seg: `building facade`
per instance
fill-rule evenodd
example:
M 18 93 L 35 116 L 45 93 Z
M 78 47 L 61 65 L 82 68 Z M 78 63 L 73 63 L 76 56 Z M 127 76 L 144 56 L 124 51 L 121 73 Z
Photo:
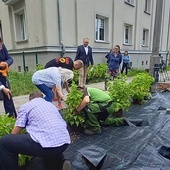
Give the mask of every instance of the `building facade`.
M 74 59 L 75 57 L 77 46 L 82 44 L 83 38 L 88 37 L 90 41 L 90 45 L 93 49 L 93 53 L 95 64 L 102 62 L 106 62 L 105 56 L 116 44 L 120 45 L 122 54 L 126 50 L 128 50 L 131 56 L 132 66 L 141 69 L 148 69 L 152 50 L 154 26 L 156 6 L 156 0 L 75 0 L 2 0 L 0 3 L 0 35 L 3 39 L 11 55 L 14 59 L 14 63 L 12 69 L 17 71 L 30 70 L 35 70 L 36 64 L 38 63 L 43 65 L 51 59 L 64 53 L 65 56 L 69 56 Z M 169 42 L 170 10 L 170 0 L 163 0 L 163 9 L 161 27 L 160 53 L 166 58 L 168 58 L 170 46 Z

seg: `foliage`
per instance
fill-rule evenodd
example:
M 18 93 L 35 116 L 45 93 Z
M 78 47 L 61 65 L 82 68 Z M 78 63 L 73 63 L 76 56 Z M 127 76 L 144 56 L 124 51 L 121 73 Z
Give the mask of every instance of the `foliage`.
M 109 125 L 116 126 L 120 126 L 124 124 L 124 118 L 114 118 L 110 117 L 109 119 L 108 117 L 104 123 L 104 125 Z
M 129 70 L 127 76 L 130 77 L 136 76 L 137 74 L 142 73 L 146 73 L 146 71 L 144 70 L 133 68 Z
M 129 85 L 126 81 L 126 76 L 120 75 L 118 77 L 113 80 L 113 82 L 109 82 L 108 85 L 108 91 L 110 96 L 111 96 L 113 103 L 115 103 L 115 112 L 119 111 L 120 110 L 127 110 L 129 108 L 130 104 L 130 99 L 129 101 L 131 94 L 132 96 L 132 91 Z
M 11 117 L 10 118 L 8 114 L 4 114 L 6 115 L 0 115 L 0 138 L 5 135 L 8 134 L 10 134 L 15 124 L 15 119 Z M 19 154 L 19 165 L 21 166 L 25 164 L 26 159 L 30 159 L 32 157 L 25 155 L 23 155 Z M 22 132 L 23 133 L 25 133 L 24 129 Z
M 36 70 L 40 70 L 44 69 L 44 65 L 40 64 L 37 64 L 36 69 Z
M 106 73 L 108 69 L 108 66 L 106 64 L 102 63 L 95 65 L 94 66 L 92 70 L 90 65 L 87 77 L 87 83 L 92 83 L 92 82 L 94 83 L 104 81 Z
M 71 86 L 71 90 L 67 97 L 66 103 L 68 108 L 63 110 L 63 118 L 64 118 L 66 122 L 70 123 L 72 125 L 74 124 L 78 126 L 82 124 L 85 120 L 82 113 L 81 112 L 78 114 L 74 115 L 73 113 L 80 104 L 82 100 L 83 93 L 81 91 L 77 90 L 77 87 L 75 83 L 73 82 Z
M 138 99 L 142 101 L 144 100 L 144 97 L 149 97 L 150 95 L 150 87 L 153 82 L 154 82 L 154 78 L 147 73 L 140 73 L 136 76 L 135 76 L 131 83 L 129 83 L 130 86 L 133 91 L 132 95 L 132 99 Z
M 11 87 L 13 96 L 16 96 L 28 94 L 31 92 L 36 91 L 38 90 L 34 84 L 32 82 L 32 73 L 30 72 L 22 73 L 18 72 L 14 72 L 10 71 L 9 74 L 9 80 Z

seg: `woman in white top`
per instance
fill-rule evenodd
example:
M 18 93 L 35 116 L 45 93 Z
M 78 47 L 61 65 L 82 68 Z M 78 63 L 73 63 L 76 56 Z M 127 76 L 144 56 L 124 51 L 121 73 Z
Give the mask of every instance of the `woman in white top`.
M 37 87 L 41 92 L 45 94 L 45 100 L 51 102 L 54 97 L 54 95 L 52 91 L 53 88 L 55 88 L 56 93 L 58 100 L 59 101 L 64 100 L 64 96 L 62 92 L 61 82 L 66 82 L 69 80 L 73 79 L 74 73 L 73 75 L 73 71 L 64 68 L 58 67 L 52 67 L 45 69 L 36 71 L 33 75 L 32 77 L 32 81 Z

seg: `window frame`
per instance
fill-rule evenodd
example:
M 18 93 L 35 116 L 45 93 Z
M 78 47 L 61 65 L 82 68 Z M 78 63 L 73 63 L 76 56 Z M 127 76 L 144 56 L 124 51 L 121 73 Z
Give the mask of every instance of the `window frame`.
M 15 33 L 15 40 L 16 42 L 20 42 L 27 41 L 28 39 L 26 19 L 26 14 L 24 6 L 23 8 L 21 8 L 13 12 L 14 23 Z M 20 20 L 22 19 L 20 17 L 23 15 L 24 16 L 23 19 L 23 21 Z M 22 22 L 25 24 L 22 25 Z M 22 27 L 23 25 L 23 29 Z
M 143 28 L 142 35 L 142 46 L 144 47 L 148 47 L 149 45 L 149 29 Z M 144 36 L 144 31 L 145 33 L 145 37 Z M 146 33 L 147 31 L 147 35 Z M 144 41 L 144 37 L 145 39 Z M 143 42 L 145 41 L 145 43 Z
M 151 0 L 145 0 L 144 7 L 144 12 L 150 15 L 151 13 Z
M 95 14 L 95 41 L 98 42 L 104 43 L 108 43 L 109 39 L 109 17 L 98 14 Z M 103 20 L 103 41 L 100 37 L 100 30 L 101 32 L 98 21 L 100 20 Z
M 132 24 L 124 23 L 124 28 L 123 32 L 124 30 L 123 43 L 125 45 L 130 45 L 130 47 L 133 43 L 133 25 Z M 126 42 L 126 30 L 127 26 L 129 31 L 128 32 L 128 42 Z
M 134 0 L 124 0 L 124 4 L 125 3 L 133 7 L 134 7 Z

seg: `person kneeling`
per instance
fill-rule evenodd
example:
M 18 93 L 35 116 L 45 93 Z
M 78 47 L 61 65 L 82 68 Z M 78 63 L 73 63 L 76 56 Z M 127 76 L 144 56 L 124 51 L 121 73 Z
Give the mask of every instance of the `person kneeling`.
M 84 133 L 88 135 L 100 134 L 101 132 L 101 128 L 100 121 L 106 121 L 106 120 L 111 113 L 113 113 L 114 109 L 114 104 L 111 100 L 111 97 L 105 92 L 99 89 L 95 88 L 88 87 L 84 89 L 83 90 L 83 94 L 84 92 L 83 98 L 80 104 L 77 108 L 73 113 L 73 114 L 77 114 L 82 111 L 84 113 L 85 117 L 85 128 Z
M 29 102 L 21 106 L 17 115 L 17 119 L 14 127 L 11 134 L 3 136 L 0 140 L 0 156 L 1 170 L 17 170 L 18 162 L 18 154 L 30 155 L 44 158 L 46 160 L 54 159 L 54 158 L 58 159 L 61 158 L 62 154 L 66 149 L 70 143 L 70 136 L 68 132 L 66 123 L 63 119 L 55 106 L 51 103 L 44 100 L 42 93 L 35 92 L 35 93 L 30 94 L 29 98 L 30 100 Z M 20 134 L 23 128 L 26 128 L 27 134 Z M 68 166 L 64 169 L 67 165 L 63 165 L 63 170 L 67 170 L 71 169 Z M 63 162 L 68 163 L 69 162 Z

